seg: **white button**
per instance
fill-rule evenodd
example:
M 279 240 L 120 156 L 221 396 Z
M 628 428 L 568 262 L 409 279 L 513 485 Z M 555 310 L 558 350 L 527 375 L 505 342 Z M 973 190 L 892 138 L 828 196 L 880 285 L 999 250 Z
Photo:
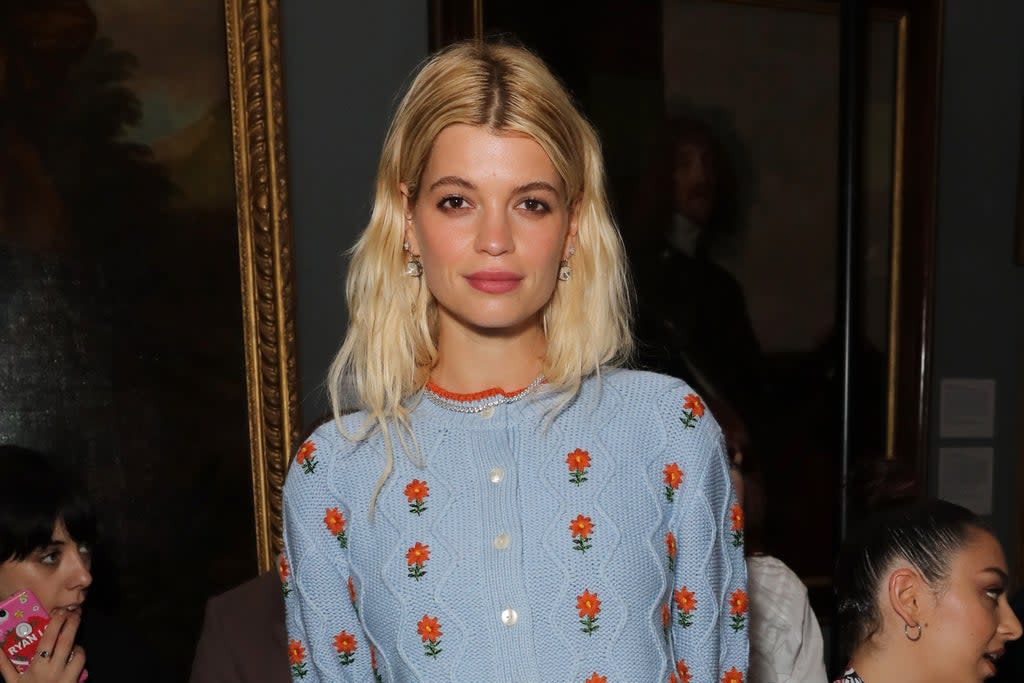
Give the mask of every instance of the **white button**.
M 483 419 L 488 419 L 492 418 L 495 412 L 494 407 L 489 407 L 482 410 L 480 414 Z
M 510 541 L 510 536 L 506 533 L 500 533 L 494 538 L 493 543 L 493 547 L 498 550 L 503 550 L 509 547 Z
M 495 467 L 490 471 L 489 476 L 489 480 L 491 483 L 498 484 L 504 479 L 505 473 L 504 469 L 500 467 Z
M 516 610 L 509 608 L 501 611 L 501 620 L 504 625 L 509 626 L 513 626 L 517 623 L 518 617 Z

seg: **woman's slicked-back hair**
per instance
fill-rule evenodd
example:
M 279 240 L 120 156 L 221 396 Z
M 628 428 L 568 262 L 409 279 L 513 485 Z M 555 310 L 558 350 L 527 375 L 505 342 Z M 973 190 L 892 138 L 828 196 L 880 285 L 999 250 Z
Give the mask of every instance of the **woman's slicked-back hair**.
M 576 108 L 566 90 L 538 57 L 522 47 L 474 40 L 453 45 L 433 55 L 422 65 L 399 105 L 386 136 L 378 168 L 372 212 L 369 223 L 352 249 L 347 282 L 348 326 L 346 338 L 331 367 L 327 385 L 336 416 L 345 406 L 345 397 L 354 393 L 360 408 L 368 413 L 362 436 L 380 427 L 390 454 L 389 423 L 410 438 L 406 400 L 424 387 L 437 356 L 436 306 L 422 279 L 405 276 L 404 232 L 406 227 L 401 186 L 404 182 L 414 203 L 418 197 L 420 179 L 439 132 L 452 124 L 476 125 L 497 133 L 514 133 L 528 135 L 544 149 L 564 184 L 569 205 L 576 210 L 578 231 L 571 281 L 558 283 L 553 297 L 542 313 L 548 342 L 544 368 L 548 388 L 572 397 L 586 375 L 626 360 L 632 351 L 628 283 L 623 246 L 608 207 L 600 143 L 593 129 Z
M 62 521 L 71 538 L 78 542 L 92 544 L 96 537 L 96 522 L 92 504 L 75 477 L 61 470 L 50 457 L 33 450 L 13 445 L 0 445 L 0 553 L 0 563 L 12 560 L 23 560 L 34 551 L 50 544 L 56 524 Z
M 879 630 L 882 620 L 877 592 L 894 564 L 903 561 L 910 563 L 937 592 L 946 585 L 954 555 L 967 545 L 971 531 L 988 529 L 978 516 L 966 508 L 941 500 L 928 501 L 900 505 L 881 510 L 867 517 L 846 540 L 838 558 L 834 583 L 844 652 L 849 656 Z

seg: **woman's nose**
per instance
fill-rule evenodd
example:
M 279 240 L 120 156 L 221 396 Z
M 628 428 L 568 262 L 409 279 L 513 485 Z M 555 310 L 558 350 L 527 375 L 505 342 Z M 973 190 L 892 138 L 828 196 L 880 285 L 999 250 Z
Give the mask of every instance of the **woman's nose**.
M 1022 636 L 1022 624 L 1012 608 L 1007 604 L 1004 609 L 1005 613 L 1002 623 L 1002 629 L 1007 635 L 1007 640 L 1016 640 Z
M 90 569 L 90 562 L 80 554 L 75 552 L 72 559 L 73 565 L 71 569 L 70 578 L 71 588 L 76 589 L 83 590 L 88 588 L 92 582 L 92 577 Z
M 509 217 L 503 209 L 494 208 L 483 211 L 478 228 L 475 247 L 480 251 L 496 256 L 514 250 L 514 245 Z

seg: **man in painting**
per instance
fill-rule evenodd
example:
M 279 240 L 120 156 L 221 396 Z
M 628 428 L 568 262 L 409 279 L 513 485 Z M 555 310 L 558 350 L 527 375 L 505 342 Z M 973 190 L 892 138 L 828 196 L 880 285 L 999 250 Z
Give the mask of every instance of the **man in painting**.
M 733 404 L 745 423 L 755 432 L 754 409 L 762 387 L 761 350 L 752 326 L 741 287 L 733 275 L 712 259 L 712 254 L 730 239 L 737 228 L 737 182 L 733 164 L 709 124 L 690 116 L 671 119 L 666 124 L 649 171 L 637 193 L 637 211 L 627 232 L 638 288 L 638 335 L 641 361 L 650 368 L 684 378 L 702 393 L 718 397 Z

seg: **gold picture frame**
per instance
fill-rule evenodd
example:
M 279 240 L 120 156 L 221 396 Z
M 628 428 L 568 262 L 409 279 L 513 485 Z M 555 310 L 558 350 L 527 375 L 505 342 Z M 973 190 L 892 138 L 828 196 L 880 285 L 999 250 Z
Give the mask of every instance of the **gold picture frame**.
M 271 568 L 282 544 L 281 507 L 284 478 L 300 430 L 294 306 L 292 233 L 289 221 L 284 93 L 281 62 L 280 5 L 276 0 L 225 0 L 225 9 L 231 101 L 245 356 L 257 561 L 261 571 Z

